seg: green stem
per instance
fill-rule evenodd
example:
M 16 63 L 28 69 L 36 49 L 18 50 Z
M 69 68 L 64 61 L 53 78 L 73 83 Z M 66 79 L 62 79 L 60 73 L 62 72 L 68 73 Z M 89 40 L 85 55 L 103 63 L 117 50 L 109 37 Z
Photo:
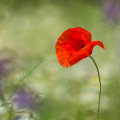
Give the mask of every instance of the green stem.
M 29 71 L 28 72 L 25 76 L 21 78 L 21 79 L 14 87 L 8 99 L 8 100 L 11 99 L 11 98 L 14 93 L 21 85 L 21 83 L 23 83 L 28 76 L 31 75 L 31 74 L 34 70 L 35 69 L 37 68 L 41 61 L 39 60 L 33 68 Z
M 94 59 L 90 56 L 90 57 L 93 61 L 96 67 L 98 74 L 99 81 L 100 87 L 99 97 L 98 108 L 97 116 L 97 120 L 99 120 L 99 112 L 100 104 L 101 92 L 101 82 L 99 70 L 97 65 Z

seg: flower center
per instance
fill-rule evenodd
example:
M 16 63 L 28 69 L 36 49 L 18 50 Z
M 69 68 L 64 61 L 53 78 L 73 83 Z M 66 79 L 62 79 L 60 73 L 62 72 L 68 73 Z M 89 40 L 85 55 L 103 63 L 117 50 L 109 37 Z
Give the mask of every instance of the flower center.
M 85 45 L 85 41 L 84 41 L 82 33 L 78 30 L 75 30 L 71 31 L 68 35 L 69 41 L 71 42 L 71 46 L 77 51 L 80 49 L 82 49 Z
M 76 41 L 65 41 L 62 45 L 62 46 L 67 52 L 71 54 L 71 55 L 75 53 L 81 49 L 83 49 L 83 48 L 85 45 L 83 40 L 77 40 L 79 41 L 74 40 Z

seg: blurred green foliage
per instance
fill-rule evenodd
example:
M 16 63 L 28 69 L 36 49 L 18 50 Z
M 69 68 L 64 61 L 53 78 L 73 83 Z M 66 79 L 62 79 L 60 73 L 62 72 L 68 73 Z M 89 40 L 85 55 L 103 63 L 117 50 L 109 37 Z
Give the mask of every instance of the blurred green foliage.
M 33 116 L 38 120 L 91 120 L 96 119 L 97 113 L 97 109 L 99 89 L 99 84 L 96 70 L 94 65 L 91 60 L 87 58 L 81 61 L 72 67 L 68 68 L 64 68 L 58 63 L 57 58 L 55 52 L 55 45 L 57 40 L 61 33 L 67 29 L 79 26 L 84 28 L 92 33 L 92 40 L 101 40 L 107 48 L 106 51 L 97 47 L 94 48 L 92 55 L 96 61 L 100 70 L 102 81 L 102 93 L 100 111 L 100 120 L 120 120 L 119 111 L 120 113 L 119 80 L 119 57 L 120 59 L 119 51 L 119 47 L 115 47 L 120 43 L 119 38 L 120 25 L 119 22 L 116 24 L 109 23 L 105 17 L 105 13 L 103 11 L 103 1 L 89 0 L 31 0 L 0 0 L 0 54 L 1 58 L 9 58 L 14 62 L 7 66 L 12 66 L 11 72 L 5 76 L 3 84 L 5 96 L 7 99 L 13 88 L 22 77 L 27 74 L 36 63 L 36 56 L 40 56 L 41 59 L 45 59 L 32 73 L 25 81 L 22 85 L 30 88 L 41 98 L 39 102 L 37 111 L 33 112 Z M 0 109 L 0 117 L 6 120 L 10 119 L 10 120 L 14 119 L 17 115 L 26 117 L 25 120 L 30 117 L 28 112 L 27 116 L 25 112 L 21 113 L 11 113 L 10 110 L 1 106 Z M 21 70 L 24 68 L 26 70 Z

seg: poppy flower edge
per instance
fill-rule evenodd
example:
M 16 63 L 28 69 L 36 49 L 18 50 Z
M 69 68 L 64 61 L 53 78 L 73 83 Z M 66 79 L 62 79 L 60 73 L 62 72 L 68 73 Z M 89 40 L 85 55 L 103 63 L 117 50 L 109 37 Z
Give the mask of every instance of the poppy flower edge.
M 70 28 L 62 33 L 60 37 L 59 37 L 55 47 L 56 49 L 56 53 L 59 63 L 64 67 L 69 67 L 75 64 L 81 60 L 85 58 L 90 56 L 92 54 L 93 48 L 97 45 L 98 45 L 104 49 L 106 49 L 106 48 L 101 41 L 97 40 L 99 41 L 91 41 L 92 36 L 91 33 L 83 28 L 77 27 L 73 28 Z

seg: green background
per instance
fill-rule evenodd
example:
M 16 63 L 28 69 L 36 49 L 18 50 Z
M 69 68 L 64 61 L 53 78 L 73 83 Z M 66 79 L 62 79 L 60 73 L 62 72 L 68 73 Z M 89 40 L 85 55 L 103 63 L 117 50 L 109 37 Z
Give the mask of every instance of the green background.
M 97 110 L 99 90 L 99 83 L 97 73 L 95 66 L 92 61 L 89 57 L 81 61 L 73 66 L 69 68 L 65 68 L 61 66 L 58 62 L 55 51 L 55 45 L 57 40 L 62 33 L 64 31 L 69 28 L 81 27 L 91 32 L 92 36 L 92 40 L 99 40 L 103 42 L 106 47 L 106 50 L 102 49 L 98 46 L 95 47 L 91 56 L 95 59 L 100 71 L 102 84 L 102 92 L 100 110 L 100 120 L 120 120 L 120 90 L 119 83 L 120 85 L 119 76 L 119 65 L 120 52 L 119 48 L 120 42 L 120 27 L 119 20 L 117 24 L 109 22 L 109 18 L 105 18 L 105 13 L 103 9 L 104 5 L 104 1 L 86 0 L 1 0 L 0 7 L 0 53 L 1 59 L 5 57 L 10 57 L 14 61 L 11 66 L 12 66 L 13 70 L 4 83 L 6 98 L 9 93 L 9 90 L 12 90 L 12 86 L 17 83 L 16 79 L 21 77 L 21 70 L 24 68 L 31 68 L 32 64 L 33 66 L 37 62 L 33 60 L 38 56 L 41 58 L 45 59 L 34 71 L 24 84 L 29 87 L 37 94 L 46 101 L 39 105 L 39 110 L 34 114 L 38 120 L 96 120 L 97 114 Z M 8 110 L 1 106 L 0 114 L 1 118 L 7 120 L 12 114 L 13 116 L 12 120 L 17 114 L 22 116 L 29 117 L 24 113 L 10 114 Z

